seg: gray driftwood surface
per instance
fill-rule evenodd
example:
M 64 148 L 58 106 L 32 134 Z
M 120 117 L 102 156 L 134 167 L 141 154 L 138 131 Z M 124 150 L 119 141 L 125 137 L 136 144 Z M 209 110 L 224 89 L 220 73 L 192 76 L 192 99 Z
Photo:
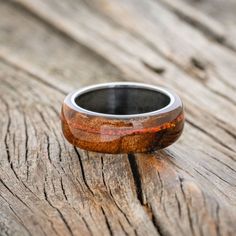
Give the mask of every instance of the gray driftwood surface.
M 236 42 L 236 5 L 234 0 L 225 1 L 217 0 L 192 1 L 188 0 L 34 0 L 1 1 L 0 6 L 0 163 L 0 235 L 161 235 L 165 236 L 186 235 L 236 235 Z M 60 124 L 60 106 L 66 94 L 72 90 L 86 85 L 110 81 L 136 81 L 169 87 L 179 93 L 185 103 L 186 123 L 183 135 L 177 143 L 167 149 L 154 154 L 122 155 L 109 155 L 90 153 L 75 148 L 66 142 L 62 135 Z

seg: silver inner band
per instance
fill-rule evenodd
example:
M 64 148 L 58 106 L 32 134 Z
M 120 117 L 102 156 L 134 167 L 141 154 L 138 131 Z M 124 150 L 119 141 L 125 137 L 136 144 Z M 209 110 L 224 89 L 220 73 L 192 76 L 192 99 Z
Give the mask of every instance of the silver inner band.
M 161 88 L 149 85 L 138 83 L 116 82 L 118 83 L 113 83 L 101 84 L 85 88 L 75 93 L 72 97 L 72 103 L 80 109 L 87 113 L 97 114 L 110 116 L 121 117 L 129 117 L 142 115 L 152 113 L 163 109 L 169 106 L 173 103 L 174 97 L 167 91 Z

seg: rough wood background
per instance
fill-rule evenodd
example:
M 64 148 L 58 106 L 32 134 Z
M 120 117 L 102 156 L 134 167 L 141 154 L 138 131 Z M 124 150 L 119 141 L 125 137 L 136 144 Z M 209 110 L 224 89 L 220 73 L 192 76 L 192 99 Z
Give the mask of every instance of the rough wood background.
M 0 197 L 0 235 L 187 235 L 236 235 L 236 57 L 236 0 L 197 0 L 28 0 L 6 1 L 0 0 L 0 7 Z M 169 87 L 179 93 L 184 101 L 187 120 L 183 136 L 176 144 L 153 155 L 105 155 L 86 152 L 75 148 L 66 142 L 61 133 L 59 116 L 61 104 L 67 92 L 82 86 L 101 82 L 122 80 L 139 81 Z

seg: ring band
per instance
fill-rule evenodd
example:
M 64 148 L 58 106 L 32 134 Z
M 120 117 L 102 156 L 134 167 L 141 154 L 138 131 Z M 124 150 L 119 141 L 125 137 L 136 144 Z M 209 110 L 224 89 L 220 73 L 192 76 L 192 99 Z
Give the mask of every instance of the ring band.
M 183 106 L 181 100 L 178 95 L 166 89 L 141 83 L 123 82 L 112 83 L 100 84 L 84 88 L 71 93 L 65 98 L 62 108 L 61 117 L 63 134 L 68 141 L 75 146 L 86 150 L 104 153 L 135 153 L 150 152 L 167 147 L 177 140 L 180 136 L 182 132 L 184 124 L 184 119 Z

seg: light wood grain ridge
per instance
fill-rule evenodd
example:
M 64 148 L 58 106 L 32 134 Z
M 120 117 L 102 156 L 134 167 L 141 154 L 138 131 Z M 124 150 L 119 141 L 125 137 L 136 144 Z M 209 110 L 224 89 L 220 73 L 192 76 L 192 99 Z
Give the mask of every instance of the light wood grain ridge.
M 195 11 L 197 16 L 198 14 L 202 15 L 204 20 L 204 18 L 210 18 L 210 21 L 214 21 L 214 24 L 216 24 L 223 30 L 224 34 L 223 41 L 219 42 L 221 43 L 230 49 L 235 51 L 235 40 L 236 31 L 234 25 L 235 27 L 235 19 L 234 14 L 236 5 L 234 0 L 230 0 L 226 2 L 223 2 L 219 0 L 215 0 L 214 2 L 208 1 L 196 1 L 192 0 L 188 1 L 185 0 L 181 1 L 176 1 L 176 8 L 178 8 L 180 12 L 181 11 L 180 7 L 183 6 L 184 10 L 186 8 L 190 9 L 190 12 Z M 196 17 L 196 26 L 200 20 L 200 24 L 205 24 L 205 25 L 209 24 L 207 19 L 205 22 L 200 19 L 202 17 Z M 189 13 L 190 21 L 191 23 L 191 16 Z

